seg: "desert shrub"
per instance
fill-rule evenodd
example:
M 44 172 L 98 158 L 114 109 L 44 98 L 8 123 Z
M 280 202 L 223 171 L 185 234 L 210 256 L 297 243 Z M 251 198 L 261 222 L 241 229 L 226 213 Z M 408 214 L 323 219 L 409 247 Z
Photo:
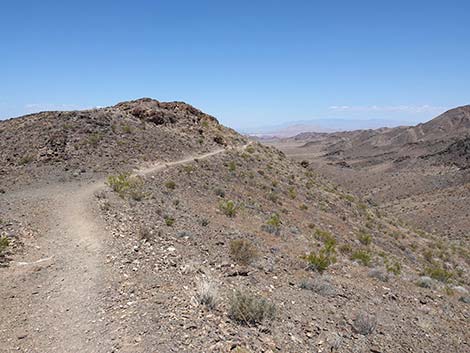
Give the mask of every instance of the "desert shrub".
M 275 312 L 275 305 L 269 302 L 264 298 L 238 291 L 230 298 L 229 315 L 233 320 L 239 323 L 247 325 L 255 325 L 261 323 L 265 320 L 268 320 L 274 318 Z
M 254 147 L 250 145 L 250 146 L 247 147 L 246 150 L 248 153 L 253 154 L 255 152 L 255 148 Z
M 202 218 L 200 224 L 201 222 L 201 226 L 205 227 L 208 226 L 209 222 L 210 221 L 206 218 Z
M 276 213 L 272 213 L 270 217 L 267 222 L 267 224 L 276 228 L 280 228 L 280 227 L 282 223 L 278 214 Z
M 143 181 L 141 178 L 134 176 L 134 177 L 127 173 L 121 173 L 117 175 L 108 176 L 107 181 L 107 185 L 111 187 L 111 189 L 119 194 L 119 196 L 123 198 L 128 195 L 134 199 L 139 200 L 144 199 L 145 195 L 142 190 L 143 185 Z
M 225 192 L 224 190 L 220 188 L 216 188 L 214 192 L 215 192 L 216 195 L 222 198 L 226 197 L 225 196 Z
M 202 279 L 197 283 L 196 298 L 198 303 L 205 306 L 210 309 L 214 309 L 216 307 L 218 300 L 218 288 L 216 283 L 212 281 L 206 279 Z
M 7 249 L 10 244 L 10 243 L 9 239 L 5 236 L 1 236 L 0 239 L 0 255 L 2 255 L 6 249 Z
M 225 202 L 221 202 L 219 206 L 220 209 L 223 213 L 224 214 L 229 217 L 233 217 L 236 215 L 237 209 L 238 208 L 234 201 L 230 200 L 229 200 Z
M 353 323 L 353 327 L 356 332 L 363 335 L 368 335 L 372 333 L 373 333 L 376 328 L 377 324 L 377 320 L 375 316 L 368 314 L 364 312 L 360 312 L 356 317 Z
M 25 155 L 21 157 L 18 163 L 20 164 L 18 165 L 26 165 L 30 163 L 34 160 L 34 157 L 31 155 Z
M 387 272 L 392 273 L 397 276 L 400 275 L 402 267 L 400 263 L 398 261 L 394 261 L 393 263 L 386 261 L 385 263 L 385 267 L 387 271 Z
M 293 187 L 289 187 L 288 192 L 289 196 L 291 199 L 295 199 L 297 196 L 297 192 L 295 188 Z
M 330 253 L 324 248 L 317 253 L 313 252 L 303 257 L 308 262 L 308 267 L 312 270 L 322 273 L 332 264 L 336 262 L 336 259 L 334 255 Z
M 169 216 L 165 216 L 164 219 L 166 225 L 169 226 L 173 226 L 175 222 L 175 219 L 173 217 Z
M 361 244 L 366 245 L 366 246 L 371 244 L 372 240 L 372 239 L 371 235 L 364 230 L 361 230 L 357 235 L 357 237 Z
M 262 230 L 263 230 L 271 234 L 279 235 L 280 233 L 280 228 L 282 223 L 278 214 L 274 212 L 266 222 L 266 224 L 262 225 Z
M 322 241 L 325 245 L 328 248 L 333 249 L 336 245 L 336 240 L 334 237 L 330 232 L 321 230 L 320 229 L 316 229 L 314 235 L 316 239 Z
M 379 280 L 383 282 L 388 282 L 389 278 L 389 277 L 388 273 L 380 269 L 373 269 L 369 271 L 368 276 Z
M 278 196 L 276 192 L 272 191 L 268 193 L 267 198 L 269 200 L 273 202 L 273 203 L 277 203 L 278 201 Z
M 300 284 L 300 288 L 303 289 L 310 290 L 318 294 L 326 297 L 330 296 L 334 296 L 336 294 L 336 290 L 334 286 L 327 280 L 322 278 L 316 278 L 312 280 L 303 280 Z
M 425 288 L 431 288 L 433 285 L 433 279 L 427 276 L 422 276 L 417 280 L 416 284 L 420 287 Z
M 229 171 L 234 172 L 236 169 L 236 163 L 234 161 L 230 161 L 228 164 L 228 167 Z
M 308 168 L 309 166 L 309 162 L 306 160 L 302 160 L 300 163 L 300 165 L 304 168 Z
M 302 204 L 298 207 L 302 210 L 308 210 L 308 206 L 306 204 Z
M 453 277 L 453 273 L 443 268 L 436 264 L 432 264 L 434 265 L 429 266 L 424 270 L 425 274 L 433 279 L 446 283 L 447 282 Z
M 174 181 L 170 180 L 166 182 L 165 181 L 165 186 L 167 189 L 174 190 L 176 187 L 176 183 Z
M 143 240 L 150 241 L 152 238 L 152 234 L 151 230 L 147 227 L 141 226 L 138 231 L 139 238 Z
M 237 262 L 242 265 L 249 265 L 254 261 L 258 254 L 255 246 L 249 240 L 241 239 L 237 239 L 230 242 L 230 254 L 231 258 Z
M 344 254 L 351 254 L 352 252 L 352 246 L 349 244 L 341 244 L 338 248 L 341 253 Z
M 88 144 L 94 147 L 96 147 L 98 144 L 102 139 L 102 134 L 98 132 L 97 132 L 90 134 L 86 140 Z
M 367 250 L 357 250 L 351 254 L 351 259 L 357 261 L 363 265 L 365 266 L 369 266 L 371 262 L 372 258 L 372 257 L 371 253 Z
M 124 124 L 123 126 L 122 124 L 122 131 L 127 134 L 128 134 L 132 133 L 132 129 L 128 124 Z

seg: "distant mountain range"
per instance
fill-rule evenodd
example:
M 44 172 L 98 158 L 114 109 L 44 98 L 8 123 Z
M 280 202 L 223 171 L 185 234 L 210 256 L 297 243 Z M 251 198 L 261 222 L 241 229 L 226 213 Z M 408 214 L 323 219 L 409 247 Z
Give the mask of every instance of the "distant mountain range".
M 305 120 L 290 122 L 274 125 L 270 125 L 251 128 L 241 129 L 239 131 L 244 134 L 261 138 L 265 137 L 268 138 L 272 137 L 285 138 L 292 137 L 301 133 L 308 132 L 333 132 L 357 130 L 370 129 L 375 129 L 385 127 L 394 127 L 406 125 L 411 125 L 419 123 L 419 121 L 405 120 L 400 121 L 388 119 L 369 119 L 365 120 L 357 119 L 344 119 L 330 118 L 332 119 L 322 118 L 324 119 Z

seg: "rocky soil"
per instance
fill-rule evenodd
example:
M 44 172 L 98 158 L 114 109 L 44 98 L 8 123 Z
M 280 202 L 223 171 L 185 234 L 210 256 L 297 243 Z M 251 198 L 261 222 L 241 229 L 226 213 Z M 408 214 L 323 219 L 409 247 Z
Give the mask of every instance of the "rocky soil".
M 87 115 L 82 124 L 104 135 L 93 148 L 83 143 L 76 149 L 65 148 L 56 159 L 41 160 L 39 149 L 56 130 L 51 113 L 1 123 L 0 132 L 18 146 L 3 154 L 1 168 L 7 173 L 0 198 L 1 232 L 11 242 L 1 258 L 0 279 L 0 345 L 7 352 L 306 352 L 469 352 L 469 249 L 456 243 L 451 246 L 435 235 L 411 227 L 375 205 L 326 180 L 312 164 L 294 162 L 277 149 L 248 141 L 186 104 L 140 100 L 97 111 L 61 114 Z M 76 119 L 76 128 L 67 136 L 66 145 L 89 138 Z M 15 140 L 22 122 L 36 138 L 30 148 L 24 140 Z M 112 126 L 125 121 L 132 125 L 131 133 L 114 134 Z M 18 163 L 19 156 L 35 155 L 29 163 Z M 42 118 L 50 129 L 36 132 L 33 125 L 42 126 Z

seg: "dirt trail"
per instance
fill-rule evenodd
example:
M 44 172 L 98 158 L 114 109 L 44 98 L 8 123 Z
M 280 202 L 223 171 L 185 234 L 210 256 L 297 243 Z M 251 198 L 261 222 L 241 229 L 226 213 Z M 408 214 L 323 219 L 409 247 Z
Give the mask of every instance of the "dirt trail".
M 105 186 L 103 181 L 86 184 L 63 184 L 30 191 L 23 191 L 11 196 L 19 205 L 18 212 L 31 212 L 31 218 L 41 232 L 34 250 L 28 251 L 20 261 L 12 262 L 10 268 L 0 270 L 0 296 L 1 300 L 0 321 L 0 352 L 18 351 L 43 353 L 48 352 L 113 352 L 113 333 L 119 323 L 106 316 L 106 307 L 110 305 L 110 299 L 107 293 L 112 287 L 113 275 L 105 265 L 106 259 L 105 248 L 106 230 L 95 210 L 93 194 Z M 173 162 L 161 163 L 135 171 L 140 175 L 150 174 L 168 167 L 210 157 L 225 151 L 225 148 L 204 154 L 190 157 Z

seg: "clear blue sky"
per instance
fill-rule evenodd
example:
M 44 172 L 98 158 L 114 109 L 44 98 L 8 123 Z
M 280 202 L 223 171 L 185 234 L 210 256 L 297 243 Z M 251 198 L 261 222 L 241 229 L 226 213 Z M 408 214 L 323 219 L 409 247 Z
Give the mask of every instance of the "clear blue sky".
M 146 96 L 162 100 L 183 100 L 216 116 L 224 123 L 238 128 L 325 117 L 358 118 L 427 119 L 447 108 L 470 103 L 470 1 L 400 1 L 256 1 L 203 1 L 93 1 L 3 0 L 0 5 L 0 119 L 40 110 L 71 109 L 110 105 L 120 101 Z

